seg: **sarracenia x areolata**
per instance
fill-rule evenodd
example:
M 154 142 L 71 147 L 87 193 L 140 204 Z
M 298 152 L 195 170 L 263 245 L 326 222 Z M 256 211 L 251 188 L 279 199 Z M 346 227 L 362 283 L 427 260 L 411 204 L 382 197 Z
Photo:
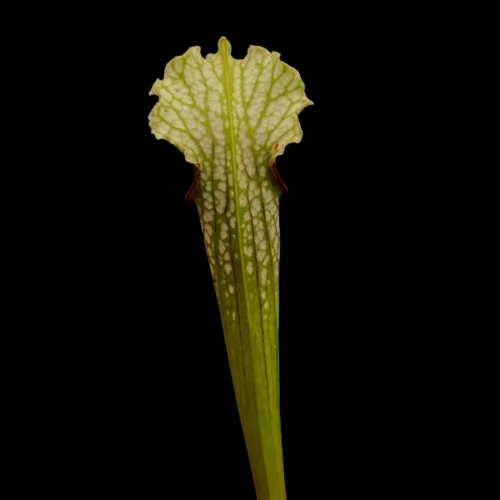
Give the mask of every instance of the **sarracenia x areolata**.
M 280 196 L 286 189 L 276 169 L 276 157 L 283 154 L 287 144 L 300 142 L 303 134 L 297 115 L 313 102 L 305 96 L 305 87 L 298 72 L 280 60 L 280 54 L 257 46 L 250 46 L 246 57 L 241 60 L 232 58 L 230 42 L 223 36 L 218 43 L 218 52 L 203 58 L 199 47 L 193 47 L 167 64 L 163 80 L 156 80 L 150 93 L 160 97 L 149 116 L 150 127 L 157 139 L 163 139 L 175 145 L 195 167 L 195 179 L 187 195 L 197 206 L 220 311 L 235 393 L 258 500 L 286 500 L 281 439 L 278 343 L 279 305 L 279 266 L 280 244 L 278 207 Z

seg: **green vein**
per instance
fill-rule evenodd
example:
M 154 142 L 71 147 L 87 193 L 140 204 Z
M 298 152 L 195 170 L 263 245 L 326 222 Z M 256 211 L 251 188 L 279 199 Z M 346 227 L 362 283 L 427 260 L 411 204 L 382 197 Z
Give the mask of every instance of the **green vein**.
M 233 118 L 232 95 L 232 81 L 230 73 L 230 68 L 228 60 L 228 41 L 223 37 L 220 42 L 220 47 L 223 64 L 223 71 L 229 118 L 229 124 L 231 144 L 233 177 L 235 201 L 236 221 L 241 270 L 243 285 L 243 292 L 248 329 L 249 339 L 248 343 L 250 360 L 251 360 L 252 372 L 256 372 L 254 364 L 256 360 L 253 352 L 252 345 L 250 306 L 248 295 L 248 283 L 246 273 L 243 264 L 244 259 L 243 242 L 243 234 L 241 224 L 241 220 L 239 197 L 239 188 L 237 176 L 236 151 L 236 141 Z M 270 487 L 268 474 L 269 466 L 266 459 L 267 455 L 264 448 L 262 440 L 262 428 L 260 412 L 259 408 L 255 408 L 256 423 L 258 431 L 256 437 L 258 441 L 257 453 L 261 455 L 264 466 L 264 470 L 256 469 L 257 474 L 264 472 L 263 482 L 257 481 L 256 488 L 265 487 L 268 492 Z M 253 447 L 255 443 L 249 442 L 248 444 Z M 253 466 L 258 465 L 255 462 Z
M 273 247 L 270 235 L 269 224 L 266 205 L 264 198 L 261 179 L 258 170 L 260 165 L 256 165 L 255 174 L 259 188 L 259 196 L 263 212 L 266 239 L 269 246 L 268 252 L 271 257 L 271 262 L 269 266 L 262 264 L 263 267 L 268 267 L 271 272 L 271 276 L 274 287 L 276 278 L 274 270 L 272 250 Z M 257 125 L 253 131 L 249 121 L 247 109 L 245 106 L 243 110 L 244 119 L 249 133 L 254 157 L 256 157 L 257 151 L 255 140 L 255 134 L 257 129 Z M 275 298 L 273 293 L 272 296 L 272 311 L 275 317 L 277 317 Z M 255 88 L 257 86 L 260 76 L 262 76 L 264 69 L 262 64 L 262 69 L 256 81 Z M 243 78 L 241 78 L 241 86 L 242 99 L 243 97 Z M 255 258 L 257 262 L 257 250 L 254 240 Z M 256 272 L 259 273 L 260 269 L 258 263 L 256 266 Z M 250 214 L 253 222 L 253 216 L 250 209 Z M 259 288 L 259 301 L 260 299 L 260 286 Z M 261 316 L 263 312 L 261 308 Z M 264 110 L 262 117 L 265 112 Z M 249 103 L 251 106 L 251 101 Z
M 272 82 L 269 90 L 266 97 L 266 103 L 262 112 L 259 118 L 256 123 L 256 124 L 254 129 L 256 133 L 263 120 L 269 107 L 270 101 L 270 96 L 272 89 L 273 85 L 276 81 L 276 80 L 272 78 L 271 82 Z M 272 75 L 277 64 L 280 58 L 276 57 L 274 61 L 273 68 L 271 72 L 271 76 Z M 262 76 L 264 69 L 263 67 L 262 70 L 257 79 L 257 82 L 259 77 Z M 249 101 L 249 104 L 251 104 L 251 101 Z
M 229 128 L 231 144 L 231 159 L 233 174 L 233 179 L 235 199 L 236 223 L 238 238 L 238 243 L 240 259 L 239 259 L 242 264 L 244 255 L 243 248 L 243 237 L 241 225 L 241 217 L 239 203 L 239 188 L 237 176 L 236 153 L 236 141 L 234 127 L 231 89 L 232 85 L 228 57 L 228 41 L 223 37 L 220 42 L 220 48 L 222 57 L 224 84 L 228 109 Z M 247 296 L 248 290 L 248 285 L 245 271 L 241 264 L 242 270 L 243 287 L 248 324 L 250 327 L 249 306 L 249 301 Z M 227 188 L 229 189 L 229 184 Z

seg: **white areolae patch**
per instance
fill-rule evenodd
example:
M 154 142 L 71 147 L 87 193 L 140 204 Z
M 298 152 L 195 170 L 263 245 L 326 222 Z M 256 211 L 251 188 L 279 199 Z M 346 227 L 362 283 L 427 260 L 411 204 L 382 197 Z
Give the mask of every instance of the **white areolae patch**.
M 261 202 L 259 198 L 255 198 L 252 202 L 251 207 L 251 213 L 253 217 L 257 217 L 260 215 L 261 207 Z
M 219 190 L 216 190 L 214 194 L 215 195 L 216 203 L 216 211 L 221 214 L 223 213 L 225 207 L 225 203 L 226 197 L 225 193 Z
M 267 268 L 265 267 L 261 269 L 260 276 L 260 281 L 261 285 L 266 285 L 267 283 Z
M 223 241 L 224 240 L 228 237 L 228 225 L 224 222 L 221 224 L 220 237 Z
M 271 177 L 270 163 L 273 156 L 282 153 L 287 144 L 301 139 L 301 130 L 296 115 L 308 103 L 299 74 L 280 60 L 279 55 L 262 48 L 251 47 L 245 59 L 223 58 L 220 51 L 202 58 L 200 48 L 195 47 L 170 62 L 166 67 L 164 79 L 155 81 L 152 92 L 160 97 L 150 116 L 151 129 L 157 138 L 171 142 L 183 152 L 187 161 L 196 165 L 201 175 L 199 187 L 193 192 L 201 223 L 211 271 L 218 277 L 226 298 L 235 292 L 235 285 L 227 282 L 232 279 L 231 273 L 241 270 L 257 278 L 264 288 L 269 282 L 269 274 L 279 271 L 279 254 L 278 191 Z M 224 313 L 235 320 L 235 311 L 228 308 L 232 313 Z M 233 83 L 230 89 L 224 88 L 228 81 Z M 261 297 L 265 297 L 265 290 L 261 288 Z M 232 261 L 238 269 L 233 269 Z

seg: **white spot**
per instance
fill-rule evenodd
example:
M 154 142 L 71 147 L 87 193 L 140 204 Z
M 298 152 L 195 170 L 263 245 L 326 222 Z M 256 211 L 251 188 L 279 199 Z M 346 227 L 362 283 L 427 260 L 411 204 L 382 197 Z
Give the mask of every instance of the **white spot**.
M 266 284 L 267 278 L 267 268 L 264 267 L 261 271 L 260 279 L 260 283 L 262 284 Z
M 227 263 L 224 266 L 225 272 L 228 274 L 230 274 L 232 270 L 232 268 L 231 264 Z
M 278 119 L 275 117 L 270 117 L 268 120 L 268 128 L 270 129 L 274 129 L 278 122 Z M 272 106 L 270 112 L 278 112 L 278 109 L 273 107 Z
M 234 290 L 235 290 L 233 285 L 231 284 L 228 285 L 229 292 L 230 294 L 234 294 Z
M 220 203 L 224 202 L 226 197 L 224 192 L 219 190 L 216 190 L 214 194 L 219 202 Z
M 259 131 L 256 135 L 256 140 L 257 144 L 262 146 L 263 145 L 266 143 L 267 136 L 263 133 L 263 129 L 262 125 L 259 129 Z
M 221 165 L 220 164 L 216 170 L 215 169 L 214 176 L 216 180 L 221 180 L 224 176 L 224 167 Z
M 255 198 L 252 202 L 251 210 L 252 214 L 252 216 L 256 217 L 258 215 L 261 208 L 261 203 L 259 198 Z
M 282 94 L 284 89 L 283 85 L 278 81 L 273 87 L 271 90 L 271 95 L 270 93 L 271 98 L 275 98 Z
M 239 177 L 239 185 L 240 189 L 245 190 L 247 189 L 248 181 L 245 175 L 243 175 Z
M 289 93 L 289 97 L 291 100 L 295 102 L 301 99 L 303 94 L 303 93 L 300 89 L 296 89 Z
M 251 257 L 253 254 L 253 247 L 249 245 L 244 247 L 244 252 L 247 257 Z
M 228 226 L 224 221 L 221 225 L 221 231 L 220 236 L 223 240 L 227 238 L 228 234 Z
M 252 274 L 254 270 L 253 264 L 250 262 L 248 262 L 246 269 L 248 273 L 248 274 Z
M 245 130 L 242 128 L 241 127 L 239 134 L 240 143 L 241 142 L 243 142 L 247 136 L 246 130 Z
M 226 250 L 224 242 L 221 240 L 219 240 L 219 244 L 218 249 L 219 247 L 219 252 L 222 254 L 224 254 L 225 250 Z
M 260 263 L 264 258 L 265 256 L 265 251 L 261 250 L 260 249 L 257 253 L 257 258 Z
M 235 229 L 236 223 L 236 219 L 235 217 L 231 217 L 230 220 L 230 225 L 232 229 Z
M 206 233 L 211 236 L 213 233 L 213 229 L 211 225 L 207 223 L 208 224 L 204 224 L 204 229 Z
M 206 222 L 211 222 L 213 220 L 213 216 L 212 212 L 208 211 L 205 211 L 203 215 L 203 220 Z

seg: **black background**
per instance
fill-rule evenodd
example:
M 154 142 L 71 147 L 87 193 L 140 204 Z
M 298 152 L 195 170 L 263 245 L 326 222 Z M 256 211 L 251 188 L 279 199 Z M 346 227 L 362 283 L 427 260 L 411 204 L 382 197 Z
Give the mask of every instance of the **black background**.
M 217 51 L 218 38 L 224 34 L 233 46 L 233 57 L 243 58 L 250 43 L 281 53 L 282 60 L 299 70 L 313 104 L 300 114 L 303 142 L 289 146 L 277 165 L 290 193 L 281 197 L 280 363 L 282 431 L 288 500 L 330 498 L 340 491 L 349 492 L 338 498 L 353 498 L 366 491 L 405 496 L 401 480 L 415 492 L 414 475 L 433 473 L 415 462 L 416 444 L 423 437 L 417 385 L 426 372 L 416 359 L 423 348 L 421 309 L 431 307 L 417 285 L 429 249 L 420 243 L 416 212 L 426 202 L 415 192 L 424 174 L 414 127 L 407 123 L 420 103 L 413 86 L 418 79 L 416 54 L 393 33 L 353 22 L 339 33 L 322 28 L 305 35 L 295 29 L 258 31 L 175 29 L 170 25 L 151 30 L 151 22 L 116 18 L 117 30 L 87 31 L 88 43 L 96 44 L 88 54 L 84 49 L 68 82 L 82 81 L 77 108 L 83 126 L 68 141 L 68 169 L 53 169 L 54 183 L 65 186 L 53 203 L 54 217 L 48 224 L 61 244 L 47 244 L 59 275 L 44 267 L 56 290 L 49 308 L 42 308 L 42 323 L 66 334 L 43 337 L 43 348 L 53 350 L 55 362 L 44 368 L 53 372 L 52 383 L 41 382 L 47 398 L 42 405 L 63 442 L 58 451 L 74 491 L 92 490 L 104 479 L 106 495 L 123 491 L 135 498 L 187 498 L 252 499 L 255 495 L 231 383 L 220 319 L 195 207 L 184 199 L 194 172 L 176 147 L 154 138 L 148 126 L 148 114 L 158 99 L 147 94 L 169 60 L 200 44 L 203 55 Z M 53 413 L 51 403 L 56 402 L 61 411 Z M 68 102 L 66 112 L 76 111 Z

